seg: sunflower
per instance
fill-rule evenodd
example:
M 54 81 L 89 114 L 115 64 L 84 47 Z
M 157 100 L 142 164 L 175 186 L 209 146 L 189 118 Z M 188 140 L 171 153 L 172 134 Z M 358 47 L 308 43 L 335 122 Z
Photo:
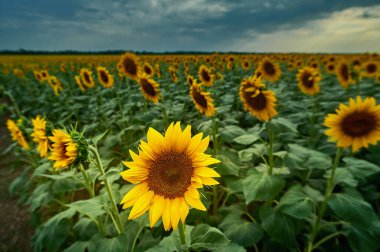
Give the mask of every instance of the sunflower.
M 48 138 L 53 142 L 52 147 L 52 153 L 49 159 L 55 161 L 54 166 L 55 170 L 66 167 L 71 164 L 77 159 L 78 155 L 78 145 L 69 134 L 59 129 L 55 129 L 52 136 Z
M 95 84 L 92 74 L 92 73 L 93 72 L 86 68 L 82 68 L 84 69 L 81 69 L 80 73 L 82 81 L 83 84 L 88 88 L 92 88 L 96 85 Z
M 325 67 L 327 73 L 331 73 L 329 74 L 335 73 L 335 64 L 333 63 L 328 63 Z
M 371 61 L 364 63 L 362 76 L 371 77 L 377 76 L 375 75 L 379 73 L 379 64 L 375 61 Z
M 376 105 L 376 100 L 372 97 L 367 97 L 363 100 L 359 95 L 356 99 L 350 98 L 349 105 L 341 104 L 339 105 L 339 109 L 336 110 L 336 114 L 328 114 L 325 119 L 324 126 L 330 128 L 324 132 L 331 140 L 337 142 L 337 146 L 345 148 L 351 147 L 353 152 L 358 150 L 363 147 L 367 148 L 369 144 L 376 144 L 380 139 L 380 105 Z
M 11 134 L 12 140 L 17 141 L 18 144 L 23 148 L 27 150 L 31 149 L 30 148 L 28 143 L 25 139 L 22 132 L 15 122 L 13 120 L 9 119 L 7 121 L 7 127 Z
M 155 71 L 158 78 L 161 78 L 161 71 L 159 63 L 156 63 L 155 66 Z
M 213 104 L 213 100 L 211 97 L 209 92 L 205 92 L 201 89 L 201 85 L 194 82 L 192 86 L 190 88 L 190 95 L 196 107 L 199 111 L 200 113 L 205 115 L 208 116 L 213 116 L 216 111 L 216 110 Z
M 175 84 L 178 82 L 178 78 L 176 72 L 174 67 L 173 69 L 172 65 L 170 68 L 169 66 L 169 72 L 171 76 L 172 80 Z
M 191 86 L 195 81 L 194 80 L 193 76 L 189 75 L 187 75 L 186 79 L 188 84 Z
M 242 68 L 245 70 L 249 70 L 251 66 L 250 62 L 247 60 L 246 60 L 242 62 Z
M 230 70 L 232 70 L 234 67 L 234 62 L 232 61 L 228 61 L 227 65 L 227 69 Z
M 46 70 L 42 70 L 40 71 L 41 77 L 41 79 L 44 80 L 48 80 L 49 76 L 49 74 Z
M 35 119 L 32 119 L 32 122 L 34 130 L 32 134 L 31 133 L 32 139 L 32 140 L 38 144 L 37 149 L 37 150 L 40 154 L 41 157 L 45 157 L 47 156 L 48 148 L 48 138 L 46 135 L 46 122 L 44 118 L 42 118 L 38 115 Z
M 213 80 L 214 76 L 211 74 L 211 70 L 206 67 L 205 65 L 201 65 L 199 68 L 198 72 L 198 76 L 200 80 L 204 85 L 208 86 L 212 86 L 213 84 Z
M 258 67 L 258 71 L 262 73 L 263 80 L 264 79 L 274 82 L 280 79 L 281 74 L 281 70 L 278 64 L 274 63 L 267 58 L 265 58 L 259 63 Z
M 76 83 L 79 87 L 83 93 L 84 93 L 86 89 L 85 88 L 82 83 L 80 76 L 75 76 L 75 81 Z
M 318 83 L 321 79 L 320 74 L 318 70 L 307 66 L 299 70 L 298 75 L 297 73 L 298 86 L 303 93 L 309 95 L 313 95 L 317 94 L 320 90 Z
M 149 78 L 146 74 L 142 74 L 142 76 L 140 76 L 138 81 L 140 85 L 141 91 L 145 97 L 147 99 L 153 102 L 153 103 L 157 103 L 160 98 L 160 94 L 159 85 L 155 80 Z
M 152 66 L 148 63 L 146 63 L 148 62 L 144 63 L 143 68 L 144 73 L 149 76 L 152 76 L 153 78 L 154 74 L 154 70 Z
M 341 61 L 338 65 L 336 69 L 336 74 L 340 84 L 343 88 L 347 89 L 348 87 L 352 82 L 351 73 L 350 69 L 348 65 L 345 61 Z
M 257 117 L 261 121 L 263 120 L 268 122 L 270 118 L 278 114 L 275 108 L 277 99 L 273 91 L 267 90 L 262 89 L 266 86 L 262 82 L 260 78 L 254 76 L 247 79 L 243 79 L 241 83 L 240 90 L 240 97 L 244 106 L 245 110 L 249 110 L 251 114 Z
M 141 141 L 139 148 L 139 155 L 130 150 L 133 161 L 129 162 L 123 162 L 129 169 L 120 173 L 123 179 L 136 185 L 122 199 L 120 204 L 123 204 L 123 209 L 133 206 L 129 215 L 129 219 L 134 219 L 142 215 L 149 210 L 149 221 L 152 228 L 161 216 L 165 230 L 176 229 L 179 222 L 185 223 L 189 210 L 189 206 L 206 212 L 206 209 L 200 199 L 200 195 L 197 189 L 201 188 L 205 185 L 209 186 L 219 184 L 213 177 L 221 177 L 215 170 L 207 166 L 221 162 L 204 153 L 208 146 L 210 137 L 202 138 L 204 134 L 200 133 L 191 138 L 191 126 L 187 126 L 182 132 L 179 121 L 178 123 L 170 125 L 166 131 L 164 136 L 152 128 L 149 128 L 147 135 L 147 142 Z
M 60 82 L 56 76 L 49 76 L 48 81 L 49 84 L 53 90 L 56 96 L 57 95 L 58 97 L 59 93 L 59 92 L 63 91 L 62 83 Z
M 140 68 L 138 63 L 138 59 L 136 55 L 132 53 L 126 53 L 122 55 L 119 62 L 121 67 L 121 69 L 124 74 L 124 75 L 133 80 L 138 79 L 139 74 L 140 72 Z
M 36 70 L 34 71 L 33 72 L 33 73 L 35 77 L 35 79 L 39 82 L 43 81 L 42 80 L 41 72 Z
M 98 79 L 100 83 L 103 87 L 108 88 L 112 87 L 114 83 L 114 79 L 112 75 L 108 72 L 107 68 L 100 66 L 97 68 Z

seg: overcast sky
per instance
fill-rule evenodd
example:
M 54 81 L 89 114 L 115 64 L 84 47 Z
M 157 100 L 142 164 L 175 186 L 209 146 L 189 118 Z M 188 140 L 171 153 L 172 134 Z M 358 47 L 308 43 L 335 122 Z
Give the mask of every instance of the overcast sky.
M 109 49 L 163 51 L 189 50 L 212 51 L 286 52 L 380 52 L 380 2 L 376 0 L 245 0 L 240 1 L 224 0 L 219 1 L 213 0 L 87 0 L 0 0 L 0 49 L 67 50 L 105 50 Z

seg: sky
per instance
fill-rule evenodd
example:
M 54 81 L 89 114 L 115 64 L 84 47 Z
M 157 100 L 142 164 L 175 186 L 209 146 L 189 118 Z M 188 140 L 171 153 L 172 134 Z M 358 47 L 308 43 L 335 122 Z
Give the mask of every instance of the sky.
M 167 51 L 198 51 L 273 52 L 340 52 L 344 53 L 365 52 L 380 52 L 380 2 L 375 0 L 221 0 L 73 0 L 0 0 L 0 50 L 57 50 L 125 50 L 162 52 Z

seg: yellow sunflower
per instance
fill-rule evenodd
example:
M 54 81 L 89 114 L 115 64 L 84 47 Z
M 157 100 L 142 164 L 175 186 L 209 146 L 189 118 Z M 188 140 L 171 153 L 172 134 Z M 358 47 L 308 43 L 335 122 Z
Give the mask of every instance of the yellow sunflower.
M 203 84 L 207 86 L 211 86 L 213 85 L 213 81 L 214 77 L 211 73 L 211 70 L 206 67 L 205 65 L 201 65 L 199 68 L 198 73 L 198 77 Z
M 56 76 L 49 76 L 48 81 L 49 84 L 53 90 L 55 94 L 55 95 L 59 95 L 59 92 L 63 91 L 62 83 L 60 82 Z
M 98 79 L 100 83 L 103 87 L 108 88 L 112 87 L 114 83 L 114 78 L 105 67 L 99 66 L 97 69 Z
M 140 73 L 140 69 L 137 56 L 135 54 L 131 53 L 126 53 L 121 56 L 119 63 L 121 67 L 121 69 L 124 74 L 124 75 L 133 80 L 138 79 L 139 73 Z
M 33 73 L 35 77 L 35 79 L 39 82 L 43 81 L 42 80 L 41 72 L 36 70 L 34 70 Z
M 49 73 L 45 70 L 41 70 L 40 72 L 41 76 L 41 80 L 44 80 L 42 81 L 47 80 L 48 80 L 49 76 Z
M 345 148 L 351 147 L 353 152 L 358 150 L 363 147 L 368 148 L 368 144 L 376 144 L 380 139 L 380 105 L 376 105 L 376 100 L 372 97 L 366 97 L 363 102 L 361 97 L 357 96 L 356 100 L 350 98 L 348 106 L 344 104 L 340 104 L 338 109 L 336 110 L 336 114 L 327 114 L 323 125 L 329 128 L 325 133 L 331 141 L 337 142 L 337 146 Z
M 92 74 L 92 73 L 93 72 L 86 68 L 82 68 L 84 69 L 81 69 L 80 73 L 82 81 L 83 84 L 88 88 L 92 88 L 96 85 L 95 84 Z
M 269 121 L 270 118 L 278 114 L 275 109 L 277 100 L 273 91 L 267 90 L 262 89 L 266 86 L 262 82 L 260 78 L 254 76 L 247 79 L 245 79 L 241 82 L 240 91 L 240 97 L 244 106 L 245 110 L 249 110 L 251 114 L 257 117 L 261 121 Z
M 208 146 L 210 137 L 202 138 L 204 134 L 200 133 L 191 138 L 191 126 L 187 126 L 182 132 L 179 121 L 178 123 L 170 125 L 166 131 L 164 136 L 152 128 L 149 129 L 147 135 L 147 142 L 141 141 L 139 148 L 139 155 L 130 150 L 133 161 L 129 162 L 123 162 L 129 169 L 121 173 L 123 179 L 136 185 L 124 196 L 120 204 L 123 204 L 123 209 L 132 207 L 131 211 L 129 215 L 129 219 L 134 219 L 142 215 L 149 210 L 149 218 L 151 228 L 161 217 L 165 230 L 176 229 L 179 222 L 185 223 L 189 210 L 189 206 L 206 212 L 206 209 L 200 199 L 200 195 L 197 189 L 201 188 L 205 185 L 209 186 L 219 184 L 213 177 L 221 177 L 215 170 L 207 166 L 221 162 L 204 153 Z
M 251 66 L 250 62 L 247 60 L 246 60 L 242 62 L 242 68 L 245 70 L 249 70 Z
M 69 134 L 59 129 L 55 129 L 52 136 L 48 138 L 53 142 L 51 151 L 52 151 L 51 155 L 48 159 L 55 161 L 54 166 L 55 170 L 66 167 L 71 164 L 77 159 L 78 155 L 78 145 Z
M 142 76 L 140 76 L 138 81 L 140 85 L 141 91 L 145 97 L 147 99 L 153 102 L 153 103 L 157 103 L 158 102 L 160 98 L 160 94 L 159 85 L 155 80 L 149 78 L 146 74 L 142 74 Z
M 317 94 L 320 90 L 318 83 L 321 79 L 320 74 L 318 70 L 307 66 L 299 70 L 298 75 L 297 73 L 298 86 L 303 93 L 309 95 L 313 95 Z
M 373 77 L 380 73 L 380 68 L 378 62 L 374 61 L 369 61 L 365 63 L 364 62 L 362 75 L 368 77 Z
M 155 71 L 158 78 L 161 78 L 161 72 L 160 65 L 161 64 L 157 63 L 155 65 Z
M 211 97 L 209 92 L 206 92 L 202 90 L 201 85 L 194 82 L 192 86 L 190 88 L 190 95 L 192 98 L 193 102 L 200 113 L 207 116 L 211 116 L 215 114 L 216 110 L 213 104 L 213 100 Z
M 152 66 L 147 62 L 145 62 L 143 66 L 143 70 L 146 75 L 151 76 L 153 77 L 154 75 L 154 70 Z
M 351 72 L 349 66 L 345 61 L 341 61 L 338 65 L 336 69 L 336 74 L 340 84 L 343 88 L 347 89 L 350 84 L 352 84 Z
M 187 75 L 186 79 L 188 84 L 191 86 L 194 82 L 194 80 L 193 76 L 189 75 Z
M 178 78 L 176 72 L 174 67 L 173 69 L 172 65 L 170 68 L 169 66 L 169 72 L 171 76 L 172 80 L 175 84 L 178 82 Z
M 30 147 L 28 143 L 25 139 L 22 132 L 15 122 L 13 120 L 9 119 L 7 121 L 7 127 L 11 134 L 12 140 L 17 142 L 21 147 L 29 151 Z
M 335 63 L 328 63 L 325 67 L 326 72 L 331 74 L 334 73 L 335 73 Z
M 79 87 L 83 93 L 84 93 L 86 89 L 85 88 L 82 83 L 80 76 L 75 76 L 75 81 L 76 83 Z
M 281 75 L 281 70 L 279 65 L 273 62 L 267 58 L 265 58 L 259 63 L 258 68 L 258 72 L 261 72 L 262 76 L 263 79 L 274 82 L 280 79 Z
M 40 117 L 40 115 L 39 115 L 34 119 L 32 119 L 32 123 L 34 129 L 31 135 L 32 136 L 32 140 L 38 144 L 37 149 L 41 157 L 46 157 L 48 152 L 49 143 L 48 138 L 46 135 L 46 123 L 45 119 Z

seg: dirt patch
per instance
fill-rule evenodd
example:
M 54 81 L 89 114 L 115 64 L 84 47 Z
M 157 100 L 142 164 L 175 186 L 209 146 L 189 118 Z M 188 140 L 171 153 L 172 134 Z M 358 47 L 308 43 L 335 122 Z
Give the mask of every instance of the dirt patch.
M 11 144 L 11 140 L 5 124 L 6 120 L 4 117 L 0 117 L 0 216 L 0 251 L 31 251 L 30 241 L 34 231 L 30 223 L 30 214 L 27 206 L 22 205 L 17 202 L 18 201 L 17 197 L 11 196 L 8 189 L 10 184 L 22 171 L 22 168 L 12 169 L 11 167 L 15 157 L 10 153 L 6 155 L 1 155 L 6 148 Z

